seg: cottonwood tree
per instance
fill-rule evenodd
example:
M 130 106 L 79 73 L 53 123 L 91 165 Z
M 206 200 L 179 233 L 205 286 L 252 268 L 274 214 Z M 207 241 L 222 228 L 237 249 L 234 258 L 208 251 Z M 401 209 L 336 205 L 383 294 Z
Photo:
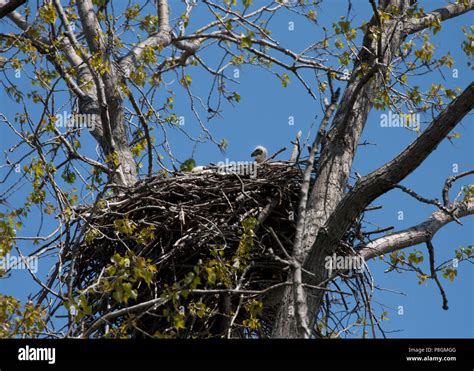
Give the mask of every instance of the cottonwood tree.
M 373 336 L 380 324 L 371 308 L 367 273 L 356 273 L 349 269 L 327 270 L 327 257 L 336 253 L 368 259 L 388 255 L 391 269 L 414 270 L 421 280 L 435 279 L 446 307 L 446 299 L 437 271 L 450 278 L 455 273 L 448 263 L 435 268 L 432 238 L 439 229 L 474 212 L 473 187 L 466 185 L 453 201 L 448 193 L 458 179 L 474 174 L 474 169 L 447 178 L 441 200 L 428 199 L 400 184 L 448 137 L 474 106 L 474 83 L 469 83 L 459 92 L 435 83 L 425 91 L 411 82 L 418 76 L 453 67 L 452 55 L 436 55 L 430 35 L 442 31 L 443 23 L 472 11 L 474 0 L 456 0 L 437 10 L 426 10 L 415 0 L 367 0 L 373 16 L 361 25 L 353 24 L 354 5 L 348 0 L 346 13 L 334 21 L 321 40 L 311 40 L 305 49 L 297 51 L 272 37 L 272 18 L 283 11 L 321 28 L 318 11 L 327 1 L 171 0 L 144 1 L 123 5 L 107 0 L 44 0 L 37 9 L 26 2 L 1 0 L 0 15 L 7 30 L 0 34 L 2 85 L 20 111 L 14 118 L 1 114 L 2 124 L 20 140 L 6 151 L 2 195 L 9 212 L 1 213 L 1 256 L 15 249 L 21 255 L 27 242 L 40 246 L 31 256 L 57 256 L 45 283 L 30 269 L 31 276 L 40 286 L 40 292 L 23 307 L 14 297 L 1 296 L 2 336 L 258 336 L 284 337 L 341 336 L 347 331 L 331 308 L 349 294 L 339 288 L 345 284 L 355 299 L 356 325 L 371 327 Z M 224 107 L 241 101 L 232 75 L 242 64 L 269 70 L 285 87 L 291 79 L 297 81 L 324 113 L 308 154 L 300 140 L 295 141 L 295 155 L 282 171 L 285 188 L 293 178 L 298 180 L 297 205 L 289 239 L 273 226 L 281 199 L 273 199 L 242 218 L 231 259 L 218 247 L 209 246 L 211 260 L 198 260 L 183 268 L 195 252 L 177 262 L 173 258 L 187 240 L 199 246 L 199 239 L 209 227 L 209 243 L 229 233 L 226 219 L 194 204 L 196 214 L 202 211 L 200 230 L 187 229 L 184 202 L 168 203 L 170 194 L 201 200 L 219 188 L 232 209 L 244 208 L 256 183 L 236 177 L 216 179 L 206 174 L 182 175 L 193 162 L 176 158 L 169 140 L 169 130 L 181 131 L 193 145 L 209 141 L 225 152 L 228 140 L 215 138 L 205 122 L 219 116 Z M 395 158 L 371 173 L 351 181 L 352 165 L 370 111 L 374 109 L 423 114 L 431 119 L 426 128 L 416 127 L 418 137 Z M 365 231 L 364 216 L 380 196 L 396 188 L 437 209 L 427 220 L 406 230 Z M 180 84 L 201 131 L 196 137 L 183 128 L 173 106 L 174 94 L 166 76 L 173 76 Z M 271 286 L 254 288 L 249 277 L 259 262 L 248 250 L 257 247 L 284 272 L 277 279 L 271 274 Z M 49 215 L 59 223 L 51 233 L 22 238 L 17 231 L 37 213 Z M 207 98 L 194 94 L 193 77 L 199 67 L 213 79 Z M 417 253 L 404 257 L 403 249 L 426 243 L 431 271 L 425 274 L 418 264 L 423 260 Z M 156 223 L 143 224 L 139 212 L 153 207 L 174 216 Z M 474 52 L 472 27 L 464 29 L 466 39 L 459 42 L 469 64 Z M 14 207 L 7 202 L 10 195 L 25 186 L 30 192 L 22 206 Z M 62 307 L 67 309 L 68 323 L 58 331 L 55 315 Z M 32 91 L 16 85 L 15 74 L 31 79 Z M 158 277 L 170 265 L 177 281 L 171 283 Z M 471 260 L 471 248 L 456 251 L 458 260 Z M 151 246 L 164 253 L 150 260 L 143 251 Z M 83 265 L 97 260 L 103 250 L 109 254 L 103 264 Z M 159 232 L 172 239 L 170 252 L 159 238 Z M 205 56 L 208 48 L 220 53 L 219 61 Z M 91 135 L 97 145 L 95 149 L 82 148 Z M 30 104 L 41 106 L 41 114 L 30 114 Z M 273 170 L 268 170 L 268 178 L 277 183 Z M 340 322 L 330 329 L 328 319 Z M 242 196 L 231 197 L 237 187 Z M 63 111 L 72 115 L 58 120 Z M 205 184 L 198 179 L 209 176 Z

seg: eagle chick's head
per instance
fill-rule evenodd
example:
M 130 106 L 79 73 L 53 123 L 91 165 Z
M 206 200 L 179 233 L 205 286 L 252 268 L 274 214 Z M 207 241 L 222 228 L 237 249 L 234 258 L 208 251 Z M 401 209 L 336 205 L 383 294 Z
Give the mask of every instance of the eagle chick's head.
M 254 157 L 256 162 L 259 163 L 263 162 L 267 157 L 267 149 L 264 147 L 260 145 L 256 147 L 251 154 L 252 157 Z

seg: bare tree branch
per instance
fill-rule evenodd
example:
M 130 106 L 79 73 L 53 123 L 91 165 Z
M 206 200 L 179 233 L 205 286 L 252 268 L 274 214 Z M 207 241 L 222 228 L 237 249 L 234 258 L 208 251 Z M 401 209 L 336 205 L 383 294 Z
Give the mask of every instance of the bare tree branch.
M 375 257 L 430 241 L 441 228 L 454 220 L 454 218 L 439 209 L 431 215 L 427 220 L 410 228 L 381 237 L 371 242 L 361 249 L 360 253 L 366 261 Z M 455 216 L 459 218 L 474 214 L 474 202 L 466 203 L 459 203 L 455 205 Z
M 4 2 L 6 1 L 2 0 L 0 2 L 0 19 L 4 17 L 13 11 L 15 11 L 17 8 L 26 3 L 27 0 L 11 0 L 6 3 Z
M 168 0 L 158 0 L 158 11 L 159 13 L 158 18 L 159 26 L 158 33 L 151 36 L 138 44 L 125 56 L 119 62 L 121 67 L 124 72 L 125 76 L 128 76 L 137 63 L 139 59 L 146 47 L 150 47 L 154 48 L 167 46 L 172 42 L 171 34 L 171 30 L 169 22 L 169 11 Z M 184 47 L 184 43 L 179 45 Z
M 447 5 L 446 7 L 440 8 L 429 13 L 420 18 L 414 18 L 408 21 L 404 28 L 404 32 L 407 34 L 412 34 L 422 30 L 428 27 L 430 27 L 437 18 L 440 21 L 445 21 L 463 14 L 470 11 L 474 9 L 474 0 L 468 0 L 467 4 L 461 0 L 456 3 Z
M 448 310 L 448 302 L 446 294 L 439 280 L 435 267 L 434 248 L 431 240 L 430 240 L 426 242 L 426 244 L 429 254 L 429 262 L 430 268 L 431 278 L 434 279 L 439 289 L 440 293 L 441 294 L 443 303 L 442 302 L 442 307 L 444 310 Z

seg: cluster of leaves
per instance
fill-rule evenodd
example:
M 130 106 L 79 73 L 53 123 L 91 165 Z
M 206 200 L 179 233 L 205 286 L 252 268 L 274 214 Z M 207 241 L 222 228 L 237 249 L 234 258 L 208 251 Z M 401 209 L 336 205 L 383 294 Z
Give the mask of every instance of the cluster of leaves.
M 52 2 L 46 2 L 43 6 L 39 8 L 39 18 L 48 24 L 53 24 L 57 21 L 57 16 L 55 8 Z
M 384 77 L 384 83 L 379 86 L 374 98 L 374 108 L 381 110 L 391 109 L 396 111 L 403 105 L 407 107 L 410 112 L 426 112 L 433 108 L 442 109 L 446 103 L 443 98 L 450 100 L 457 98 L 456 89 L 448 88 L 438 84 L 424 91 L 418 85 L 410 86 L 409 77 L 423 74 L 425 70 L 430 71 L 436 68 L 445 67 L 452 70 L 454 63 L 454 59 L 450 53 L 435 58 L 435 44 L 431 41 L 430 32 L 424 32 L 420 34 L 416 34 L 401 45 L 400 51 L 403 57 L 404 64 L 392 64 L 387 70 Z M 427 28 L 435 36 L 441 29 L 441 21 L 439 17 L 431 17 Z M 388 13 L 379 11 L 379 18 L 382 24 L 395 18 L 400 11 L 396 9 L 389 9 Z M 426 16 L 426 11 L 421 7 L 415 6 L 408 9 L 405 16 L 419 18 Z M 471 44 L 468 31 L 463 29 L 468 41 L 463 42 L 463 47 L 468 55 Z M 371 25 L 372 36 L 377 39 L 382 31 L 378 25 Z M 398 83 L 400 88 L 393 89 Z
M 465 28 L 466 27 L 462 28 L 462 30 L 466 38 L 466 39 L 462 44 L 462 48 L 465 53 L 471 61 L 474 56 L 474 25 L 471 25 L 469 29 Z M 474 64 L 470 61 L 468 61 L 468 66 L 472 69 L 474 69 Z
M 457 269 L 459 262 L 466 261 L 472 261 L 474 257 L 474 245 L 469 245 L 465 247 L 461 247 L 455 250 L 455 257 L 452 264 L 449 264 L 443 267 L 441 271 L 442 275 L 445 279 L 449 279 L 452 283 L 457 276 L 458 271 Z
M 108 292 L 112 293 L 112 298 L 117 302 L 123 304 L 127 304 L 129 299 L 137 300 L 137 289 L 133 287 L 142 281 L 149 287 L 157 270 L 156 266 L 146 259 L 142 257 L 137 256 L 130 251 L 125 257 L 118 254 L 114 255 L 111 260 L 111 264 L 106 268 L 104 277 L 99 288 L 100 292 Z
M 0 338 L 11 338 L 20 337 L 35 338 L 43 335 L 46 328 L 46 322 L 45 318 L 47 313 L 45 309 L 34 305 L 32 301 L 28 301 L 23 307 L 18 300 L 11 296 L 0 295 Z
M 395 271 L 399 272 L 403 270 L 416 272 L 419 280 L 419 284 L 425 283 L 429 279 L 433 279 L 431 272 L 428 274 L 421 269 L 421 264 L 425 261 L 423 253 L 416 249 L 408 254 L 403 251 L 395 251 L 390 254 L 389 261 L 390 266 L 385 272 Z M 453 282 L 457 275 L 458 271 L 458 264 L 462 261 L 471 261 L 474 257 L 474 245 L 470 245 L 455 250 L 455 255 L 453 259 L 442 265 L 436 268 L 436 271 L 440 271 L 443 277 Z
M 96 284 L 84 290 L 72 301 L 65 304 L 77 323 L 83 320 L 85 316 L 90 316 L 94 314 L 98 303 L 95 299 L 101 296 L 111 297 L 116 304 L 128 305 L 129 300 L 136 300 L 138 296 L 138 288 L 142 282 L 149 288 L 153 281 L 154 276 L 157 271 L 156 265 L 152 264 L 150 260 L 136 255 L 130 250 L 124 257 L 118 253 L 112 256 L 110 264 L 105 267 L 104 273 L 98 280 Z
M 6 255 L 12 249 L 14 242 L 14 238 L 16 234 L 15 225 L 12 215 L 6 215 L 0 212 L 0 258 Z M 2 273 L 0 269 L 0 274 Z

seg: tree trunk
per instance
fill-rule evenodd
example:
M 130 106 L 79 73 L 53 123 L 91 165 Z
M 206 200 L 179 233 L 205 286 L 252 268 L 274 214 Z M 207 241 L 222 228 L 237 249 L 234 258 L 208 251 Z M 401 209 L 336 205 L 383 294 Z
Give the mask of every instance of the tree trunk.
M 382 39 L 378 41 L 372 37 L 370 26 L 380 26 L 378 16 L 374 16 L 368 25 L 363 44 L 366 49 L 361 49 L 350 79 L 326 139 L 319 162 L 319 172 L 308 201 L 303 250 L 299 258 L 305 269 L 314 275 L 304 275 L 304 282 L 313 285 L 318 285 L 327 279 L 327 271 L 324 266 L 326 256 L 334 254 L 337 244 L 323 248 L 314 245 L 317 235 L 325 232 L 325 225 L 344 195 L 358 143 L 373 104 L 373 96 L 378 87 L 383 83 L 384 66 L 389 65 L 400 46 L 405 36 L 403 32 L 404 25 L 396 20 L 386 22 L 382 27 Z M 283 295 L 272 335 L 278 338 L 301 338 L 306 336 L 296 325 L 293 287 L 288 286 Z M 306 291 L 307 311 L 311 330 L 314 326 L 315 320 L 320 308 L 324 291 L 313 289 L 309 296 Z M 411 1 L 407 0 L 382 1 L 382 9 L 388 10 L 388 6 L 397 6 L 402 10 L 407 9 Z

